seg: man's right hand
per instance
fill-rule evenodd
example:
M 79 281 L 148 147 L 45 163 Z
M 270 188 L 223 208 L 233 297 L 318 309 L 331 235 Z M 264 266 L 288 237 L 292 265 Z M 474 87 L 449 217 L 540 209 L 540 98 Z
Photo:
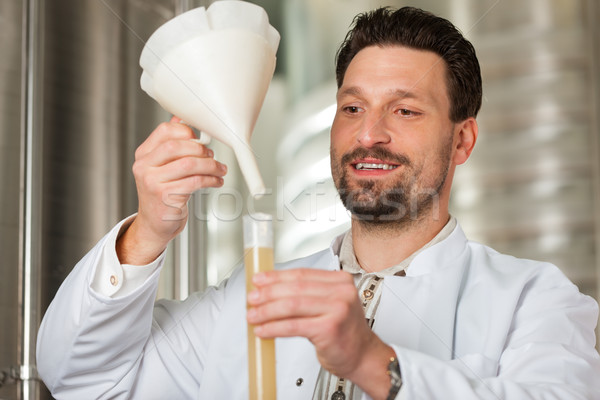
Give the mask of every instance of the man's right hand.
M 153 261 L 165 249 L 167 245 L 185 226 L 188 213 L 187 203 L 192 193 L 202 188 L 222 186 L 227 169 L 225 165 L 218 162 L 213 158 L 213 151 L 192 140 L 195 136 L 191 128 L 179 122 L 179 118 L 173 117 L 170 122 L 160 124 L 136 150 L 133 169 L 138 195 L 138 213 L 134 220 L 124 233 L 118 238 L 116 248 L 119 259 L 122 264 L 144 265 Z

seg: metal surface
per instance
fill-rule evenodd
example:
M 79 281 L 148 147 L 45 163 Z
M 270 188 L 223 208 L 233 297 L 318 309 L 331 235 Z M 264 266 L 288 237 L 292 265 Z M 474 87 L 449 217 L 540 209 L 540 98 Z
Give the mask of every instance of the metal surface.
M 17 387 L 14 369 L 20 362 L 19 346 L 20 338 L 18 327 L 20 318 L 19 305 L 19 264 L 20 254 L 19 247 L 20 237 L 19 233 L 20 199 L 20 139 L 21 112 L 22 54 L 23 2 L 18 0 L 0 2 L 0 23 L 2 27 L 2 35 L 0 35 L 0 71 L 0 185 L 2 192 L 0 196 L 0 271 L 2 275 L 0 282 L 0 317 L 3 322 L 0 326 L 0 369 L 4 384 L 0 386 L 0 399 L 17 399 Z
M 188 222 L 184 230 L 168 245 L 166 261 L 159 284 L 158 296 L 163 297 L 183 300 L 192 292 L 203 290 L 207 287 L 207 251 L 207 235 L 206 220 L 197 219 L 196 215 L 205 212 L 206 204 L 201 195 L 193 194 L 188 204 Z M 176 0 L 175 5 L 175 16 L 196 7 L 207 7 L 213 2 L 206 0 Z
M 41 119 L 43 115 L 42 68 L 42 25 L 43 1 L 29 0 L 24 4 L 23 15 L 23 53 L 22 72 L 23 70 L 21 125 L 21 191 L 20 196 L 21 208 L 19 228 L 20 234 L 19 285 L 20 293 L 20 317 L 19 321 L 20 337 L 19 349 L 20 353 L 20 364 L 18 369 L 19 397 L 23 400 L 38 399 L 40 392 L 40 387 L 35 366 L 35 343 L 37 331 L 41 318 L 40 296 L 41 262 L 41 232 L 42 214 L 41 199 L 42 187 L 43 139 L 41 127 Z
M 161 24 L 174 15 L 175 3 L 166 1 L 74 0 L 53 0 L 51 6 L 37 8 L 42 1 L 23 2 L 18 0 L 0 2 L 0 21 L 4 29 L 0 39 L 0 134 L 2 201 L 0 209 L 1 268 L 0 316 L 5 323 L 0 326 L 0 369 L 5 385 L 0 388 L 0 398 L 26 400 L 51 397 L 44 389 L 37 395 L 33 348 L 40 318 L 62 281 L 80 258 L 120 219 L 137 210 L 137 201 L 131 169 L 135 149 L 157 124 L 169 118 L 139 87 L 140 70 L 138 61 L 143 42 Z M 26 4 L 33 4 L 39 21 L 28 26 L 34 30 L 23 36 L 20 29 L 27 29 L 20 18 Z M 23 213 L 22 258 L 19 250 L 19 210 L 22 205 Z M 20 144 L 18 135 L 21 120 L 28 139 Z M 33 53 L 23 52 L 20 43 L 31 39 L 27 48 Z M 20 168 L 20 148 L 24 151 L 25 168 Z M 23 78 L 28 85 L 22 89 L 19 84 Z M 20 256 L 24 268 L 18 268 Z M 21 172 L 24 180 L 18 183 Z
M 596 134 L 591 116 L 590 101 L 597 76 L 591 74 L 592 63 L 586 45 L 591 36 L 590 26 L 586 24 L 585 1 L 538 1 L 527 3 L 517 16 L 513 11 L 518 2 L 505 0 L 497 3 L 471 1 L 469 8 L 474 15 L 486 15 L 478 22 L 472 20 L 468 34 L 474 44 L 481 62 L 485 98 L 479 119 L 480 135 L 471 159 L 465 165 L 458 168 L 454 184 L 452 210 L 471 238 L 491 245 L 500 251 L 522 257 L 554 262 L 587 294 L 597 296 L 595 228 L 592 216 L 599 208 L 594 199 L 594 165 L 590 145 Z

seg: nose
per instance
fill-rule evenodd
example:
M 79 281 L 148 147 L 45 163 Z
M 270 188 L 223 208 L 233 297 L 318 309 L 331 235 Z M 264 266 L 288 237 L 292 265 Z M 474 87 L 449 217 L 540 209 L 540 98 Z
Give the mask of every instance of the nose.
M 380 114 L 370 117 L 364 118 L 357 140 L 362 146 L 369 148 L 378 145 L 390 143 L 391 139 L 390 135 L 385 127 L 385 114 Z

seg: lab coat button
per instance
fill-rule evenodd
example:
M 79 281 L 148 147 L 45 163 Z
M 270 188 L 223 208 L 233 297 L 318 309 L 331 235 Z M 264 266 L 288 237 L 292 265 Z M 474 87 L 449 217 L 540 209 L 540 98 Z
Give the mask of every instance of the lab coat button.
M 334 392 L 331 397 L 331 400 L 345 400 L 345 395 L 342 391 L 338 390 L 339 391 Z
M 297 379 L 296 382 L 296 386 L 298 386 L 298 387 L 302 385 L 303 383 L 303 377 L 302 379 L 301 377 Z
M 374 296 L 374 294 L 372 290 L 371 290 L 368 289 L 363 291 L 363 298 L 366 300 L 371 300 Z
M 118 283 L 118 279 L 116 275 L 111 275 L 110 278 L 110 282 L 112 286 L 116 286 Z

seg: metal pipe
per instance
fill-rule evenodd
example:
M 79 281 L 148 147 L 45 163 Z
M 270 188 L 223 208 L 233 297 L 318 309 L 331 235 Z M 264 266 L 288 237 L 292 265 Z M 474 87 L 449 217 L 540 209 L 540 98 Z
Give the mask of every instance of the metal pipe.
M 35 342 L 40 321 L 41 307 L 40 303 L 41 247 L 41 170 L 42 136 L 40 131 L 41 101 L 40 52 L 43 46 L 40 41 L 42 0 L 29 0 L 24 2 L 23 13 L 22 101 L 21 146 L 21 208 L 19 228 L 20 232 L 19 280 L 20 314 L 19 329 L 20 336 L 19 351 L 21 364 L 17 369 L 19 384 L 19 396 L 21 400 L 29 400 L 38 399 L 40 394 L 39 381 L 35 364 Z
M 190 293 L 204 289 L 206 286 L 206 256 L 205 251 L 206 247 L 206 220 L 195 218 L 198 212 L 206 207 L 201 196 L 193 194 L 188 203 L 188 220 L 185 228 L 173 242 L 174 260 L 173 271 L 174 277 L 173 281 L 174 291 L 174 297 L 182 300 L 189 296 Z M 176 3 L 175 14 L 178 15 L 200 5 L 206 6 L 204 0 L 201 5 L 196 4 L 191 0 L 180 0 Z
M 189 226 L 191 222 L 190 213 L 186 225 L 182 232 L 174 240 L 172 244 L 174 253 L 173 270 L 174 277 L 173 281 L 174 291 L 174 296 L 176 299 L 183 300 L 189 296 L 189 272 L 190 268 L 189 257 L 190 242 L 189 231 L 190 233 Z M 191 8 L 189 0 L 179 0 L 175 5 L 175 15 L 178 15 L 187 11 Z M 188 203 L 192 203 L 191 199 Z

